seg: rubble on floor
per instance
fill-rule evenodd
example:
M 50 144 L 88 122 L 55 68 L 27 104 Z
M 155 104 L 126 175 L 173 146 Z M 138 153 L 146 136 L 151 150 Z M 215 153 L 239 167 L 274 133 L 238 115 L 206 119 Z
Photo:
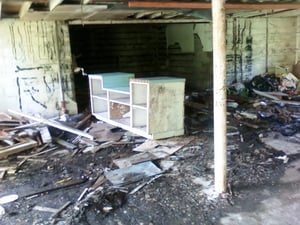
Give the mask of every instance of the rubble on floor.
M 224 193 L 218 201 L 209 197 L 213 190 L 214 164 L 213 153 L 213 118 L 211 107 L 200 94 L 194 93 L 192 97 L 186 97 L 185 135 L 161 140 L 149 140 L 95 119 L 88 112 L 72 116 L 65 121 L 34 118 L 27 115 L 10 112 L 0 114 L 0 154 L 1 194 L 0 198 L 9 202 L 0 203 L 0 220 L 7 224 L 128 224 L 216 224 L 218 215 L 215 211 L 234 204 L 241 188 L 275 182 L 282 175 L 285 165 L 289 163 L 289 158 L 297 155 L 299 112 L 298 105 L 283 101 L 285 94 L 272 93 L 260 90 L 254 91 L 256 96 L 228 95 L 227 153 L 228 173 L 228 193 Z M 16 196 L 10 200 L 5 200 L 11 196 Z
M 26 114 L 10 111 L 1 115 L 1 130 L 0 169 L 2 182 L 13 180 L 19 176 L 24 176 L 33 173 L 36 168 L 42 168 L 42 173 L 55 172 L 56 163 L 60 164 L 61 157 L 67 157 L 69 161 L 83 154 L 92 156 L 103 150 L 115 147 L 121 150 L 104 168 L 101 164 L 93 166 L 92 171 L 83 170 L 81 175 L 76 177 L 60 172 L 54 180 L 42 181 L 39 187 L 19 193 L 15 193 L 11 190 L 5 190 L 0 197 L 0 203 L 4 211 L 2 216 L 7 215 L 9 218 L 11 213 L 5 214 L 5 206 L 10 203 L 19 204 L 24 201 L 29 201 L 59 190 L 66 190 L 73 187 L 81 188 L 82 184 L 86 186 L 76 200 L 68 201 L 59 208 L 51 207 L 36 203 L 30 210 L 50 213 L 49 222 L 56 219 L 71 205 L 75 208 L 74 221 L 83 212 L 88 205 L 95 205 L 103 213 L 108 213 L 125 202 L 128 195 L 136 192 L 160 177 L 167 169 L 160 169 L 151 161 L 166 158 L 190 143 L 194 138 L 177 137 L 162 141 L 152 141 L 99 121 L 93 121 L 90 114 L 76 115 L 63 122 L 58 119 L 49 120 L 33 117 Z M 128 157 L 122 156 L 122 147 L 135 146 L 134 151 L 141 152 Z M 10 196 L 16 196 L 16 198 L 8 200 Z M 37 173 L 31 176 L 42 176 Z M 92 162 L 80 162 L 88 164 Z

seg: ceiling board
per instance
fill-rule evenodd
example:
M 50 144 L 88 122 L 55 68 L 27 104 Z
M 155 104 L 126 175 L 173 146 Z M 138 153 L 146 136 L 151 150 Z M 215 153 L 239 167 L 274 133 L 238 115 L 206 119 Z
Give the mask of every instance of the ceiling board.
M 190 2 L 176 1 L 178 2 L 170 1 L 169 2 L 163 1 L 129 1 L 128 4 L 129 8 L 174 8 L 181 9 L 179 8 L 185 9 L 189 8 L 190 9 L 210 9 L 212 6 L 210 2 Z M 255 9 L 253 10 L 262 9 L 300 9 L 300 4 L 298 3 L 225 3 L 225 9 Z
M 211 22 L 211 21 L 204 19 L 157 19 L 153 20 L 145 19 L 123 19 L 121 20 L 90 20 L 86 21 L 76 20 L 69 22 L 69 25 L 86 25 L 105 24 L 168 24 L 177 23 L 175 24 L 184 23 L 207 23 Z

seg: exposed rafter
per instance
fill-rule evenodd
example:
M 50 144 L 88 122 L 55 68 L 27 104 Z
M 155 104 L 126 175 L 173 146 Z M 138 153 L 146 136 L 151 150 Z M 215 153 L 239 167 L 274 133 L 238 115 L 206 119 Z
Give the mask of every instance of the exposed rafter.
M 19 11 L 19 17 L 22 18 L 28 11 L 29 10 L 32 3 L 31 1 L 24 1 L 22 5 L 21 6 L 20 10 Z
M 51 11 L 57 6 L 63 2 L 63 0 L 49 0 L 49 10 Z

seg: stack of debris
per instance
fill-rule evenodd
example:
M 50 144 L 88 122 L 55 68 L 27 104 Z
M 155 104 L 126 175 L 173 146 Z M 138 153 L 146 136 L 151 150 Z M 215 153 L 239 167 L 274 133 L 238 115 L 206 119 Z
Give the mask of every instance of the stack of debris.
M 194 137 L 178 137 L 162 140 L 148 140 L 144 138 L 125 131 L 121 129 L 99 121 L 93 122 L 90 114 L 76 115 L 63 122 L 58 119 L 47 119 L 9 110 L 8 112 L 0 114 L 1 127 L 0 140 L 1 146 L 0 151 L 1 179 L 3 180 L 11 174 L 16 174 L 23 169 L 25 164 L 30 167 L 29 162 L 34 162 L 38 161 L 45 164 L 49 163 L 48 154 L 62 148 L 70 153 L 72 157 L 81 154 L 87 154 L 95 155 L 98 151 L 107 149 L 110 147 L 133 146 L 133 155 L 125 157 L 121 154 L 110 162 L 110 166 L 86 173 L 79 179 L 71 176 L 58 176 L 62 178 L 55 182 L 55 185 L 48 188 L 44 188 L 18 196 L 14 192 L 0 197 L 0 206 L 2 201 L 5 203 L 22 199 L 30 199 L 47 193 L 77 185 L 85 184 L 85 188 L 78 197 L 76 201 L 66 201 L 60 209 L 44 207 L 37 205 L 33 208 L 34 210 L 52 212 L 51 219 L 55 219 L 63 211 L 71 205 L 74 205 L 75 213 L 71 216 L 78 218 L 87 206 L 96 204 L 98 209 L 103 213 L 107 213 L 116 208 L 121 206 L 125 201 L 128 194 L 133 194 L 160 177 L 170 169 L 179 158 L 175 158 L 171 159 L 178 150 L 189 144 L 193 141 Z M 52 167 L 50 164 L 46 170 Z M 44 155 L 44 159 L 40 157 Z M 186 157 L 193 157 L 189 155 Z

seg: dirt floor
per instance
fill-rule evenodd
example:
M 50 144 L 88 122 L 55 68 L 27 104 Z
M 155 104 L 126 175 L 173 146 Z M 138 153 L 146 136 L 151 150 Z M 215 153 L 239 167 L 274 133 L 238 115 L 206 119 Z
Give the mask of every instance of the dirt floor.
M 298 155 L 292 155 L 287 163 L 279 157 L 284 156 L 283 152 L 267 147 L 260 141 L 259 136 L 270 130 L 270 123 L 262 122 L 258 128 L 254 128 L 240 124 L 232 113 L 228 118 L 228 165 L 227 176 L 228 182 L 227 192 L 217 197 L 213 191 L 213 179 L 214 175 L 212 118 L 210 113 L 191 110 L 186 119 L 186 135 L 180 138 L 189 140 L 186 144 L 172 155 L 152 161 L 163 172 L 151 177 L 141 177 L 120 186 L 113 185 L 104 175 L 107 171 L 117 169 L 112 160 L 128 157 L 137 153 L 132 150 L 146 141 L 143 138 L 131 135 L 122 130 L 114 130 L 114 134 L 122 139 L 95 152 L 84 151 L 84 148 L 70 149 L 54 144 L 50 144 L 47 149 L 54 149 L 26 161 L 14 174 L 7 174 L 0 183 L 0 197 L 17 194 L 19 199 L 11 202 L 0 204 L 5 211 L 0 219 L 0 224 L 7 225 L 44 225 L 49 224 L 100 225 L 204 225 L 221 224 L 220 220 L 229 212 L 243 210 L 253 210 L 265 196 L 258 191 L 254 191 L 264 187 L 272 187 L 283 175 L 286 167 L 294 160 L 298 159 Z M 21 161 L 20 155 L 26 156 L 36 153 L 36 149 L 0 160 L 0 166 L 8 166 L 15 165 Z M 70 135 L 64 140 L 73 140 L 77 138 Z M 105 126 L 93 120 L 94 126 Z M 60 213 L 55 211 L 63 207 Z

